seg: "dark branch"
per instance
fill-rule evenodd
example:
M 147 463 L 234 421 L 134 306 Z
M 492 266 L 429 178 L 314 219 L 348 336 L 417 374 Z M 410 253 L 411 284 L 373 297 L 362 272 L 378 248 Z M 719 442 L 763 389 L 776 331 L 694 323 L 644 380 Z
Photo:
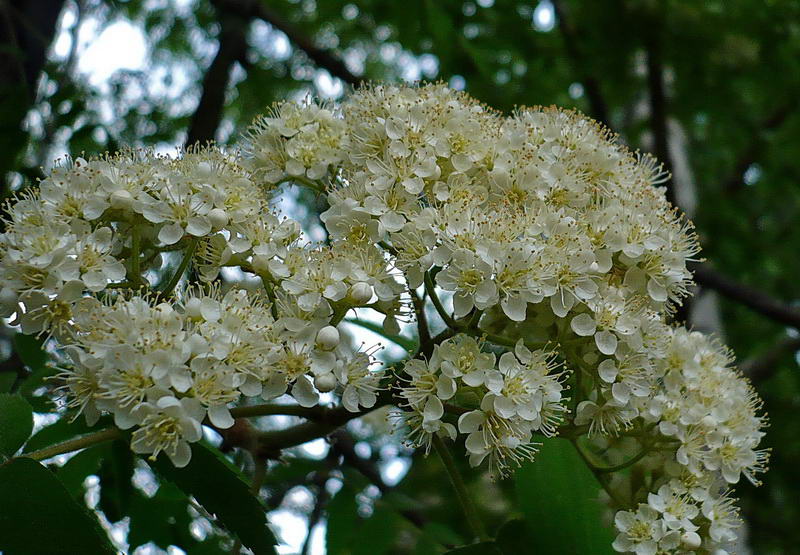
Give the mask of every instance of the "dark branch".
M 779 323 L 800 329 L 800 310 L 793 307 L 759 290 L 740 283 L 710 268 L 693 263 L 690 268 L 694 273 L 694 279 L 700 285 L 714 290 L 729 298 L 738 302 L 758 313 Z
M 609 125 L 607 105 L 601 91 L 598 79 L 588 71 L 584 57 L 578 47 L 577 33 L 564 13 L 563 7 L 560 1 L 554 0 L 553 5 L 559 28 L 564 41 L 567 54 L 572 62 L 586 93 L 592 117 L 604 124 Z
M 249 20 L 235 13 L 229 13 L 224 10 L 226 2 L 216 1 L 217 10 L 220 15 L 220 21 L 219 48 L 203 79 L 201 97 L 190 123 L 186 141 L 187 146 L 192 145 L 198 142 L 203 143 L 214 140 L 218 128 L 222 118 L 226 92 L 233 66 L 236 61 L 244 58 L 247 49 L 246 32 Z
M 654 154 L 668 172 L 672 173 L 672 164 L 669 147 L 669 136 L 667 122 L 667 103 L 665 91 L 661 37 L 657 28 L 648 32 L 646 40 L 647 62 L 647 77 L 650 111 L 650 124 L 653 137 Z M 674 182 L 667 181 L 666 186 L 666 194 L 667 198 L 673 206 L 677 206 Z
M 378 469 L 368 461 L 358 456 L 355 450 L 355 443 L 351 435 L 344 430 L 339 430 L 333 434 L 334 442 L 331 447 L 338 452 L 343 458 L 344 462 L 360 473 L 379 489 L 382 495 L 389 493 L 393 488 L 385 483 Z M 422 529 L 426 523 L 426 519 L 416 511 L 410 510 L 401 510 L 400 514 L 415 526 Z
M 302 51 L 318 66 L 325 69 L 332 75 L 351 85 L 356 86 L 360 84 L 361 79 L 351 73 L 342 60 L 328 51 L 318 47 L 311 39 L 260 0 L 217 0 L 228 13 L 235 14 L 244 19 L 258 18 L 284 33 L 291 42 Z
M 0 181 L 5 173 L 15 167 L 18 154 L 27 142 L 25 133 L 21 128 L 23 120 L 35 102 L 36 88 L 45 64 L 47 53 L 55 35 L 57 22 L 65 0 L 28 0 L 23 2 L 0 2 L 0 97 L 3 102 L 3 109 L 0 113 Z M 2 197 L 9 193 L 4 191 Z
M 740 369 L 754 384 L 758 384 L 772 376 L 777 368 L 780 361 L 785 357 L 799 350 L 800 350 L 800 337 L 785 337 L 764 353 L 758 357 L 751 358 L 741 364 Z
M 263 20 L 282 32 L 318 66 L 325 69 L 332 75 L 351 85 L 358 86 L 362 80 L 351 73 L 342 60 L 333 55 L 329 52 L 316 46 L 312 40 L 275 12 L 262 3 L 258 3 L 255 12 L 255 16 Z

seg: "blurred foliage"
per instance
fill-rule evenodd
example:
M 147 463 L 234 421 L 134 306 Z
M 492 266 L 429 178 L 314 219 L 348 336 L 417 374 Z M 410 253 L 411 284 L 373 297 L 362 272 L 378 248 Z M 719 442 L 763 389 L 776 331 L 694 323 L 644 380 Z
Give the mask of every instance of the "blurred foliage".
M 273 0 L 268 11 L 316 46 L 345 61 L 350 71 L 362 80 L 440 79 L 465 89 L 489 105 L 506 112 L 520 105 L 560 104 L 600 117 L 632 148 L 654 149 L 647 77 L 647 48 L 656 42 L 661 47 L 676 180 L 697 201 L 693 216 L 709 265 L 790 303 L 800 298 L 800 226 L 794 225 L 800 215 L 800 120 L 796 108 L 800 91 L 800 3 L 789 0 L 660 0 L 561 1 L 523 2 L 508 0 L 363 0 Z M 52 50 L 30 105 L 10 93 L 0 105 L 1 121 L 25 111 L 24 138 L 6 141 L 5 194 L 32 183 L 57 155 L 110 152 L 124 145 L 155 145 L 166 151 L 182 143 L 202 90 L 202 77 L 215 56 L 220 10 L 237 11 L 246 0 L 131 1 L 70 0 L 65 3 L 58 39 L 75 42 L 80 25 L 93 25 L 95 36 L 116 21 L 127 21 L 142 30 L 148 41 L 146 69 L 117 71 L 105 84 L 93 84 L 79 66 L 83 45 Z M 468 534 L 438 460 L 414 454 L 411 470 L 399 484 L 380 493 L 364 477 L 345 466 L 344 475 L 299 449 L 292 457 L 270 469 L 261 491 L 267 509 L 282 507 L 304 516 L 328 512 L 326 542 L 330 553 L 438 553 L 467 542 Z M 178 545 L 192 553 L 221 553 L 233 544 L 217 522 L 200 513 L 188 496 L 202 497 L 174 478 L 146 494 L 131 479 L 142 467 L 121 445 L 113 444 L 85 450 L 56 471 L 72 498 L 83 499 L 87 475 L 99 478 L 99 499 L 93 507 L 106 524 L 127 519 L 130 547 L 152 541 L 158 546 Z M 464 467 L 491 533 L 501 530 L 495 549 L 520 552 L 512 543 L 522 537 L 538 541 L 551 532 L 563 541 L 588 541 L 561 552 L 601 552 L 592 536 L 606 531 L 580 528 L 600 513 L 592 500 L 571 499 L 573 479 L 591 484 L 591 477 L 572 476 L 572 454 L 550 443 L 543 446 L 540 465 L 524 468 L 514 480 L 495 483 Z M 739 486 L 751 544 L 756 553 L 799 553 L 800 483 L 795 479 L 800 457 L 796 412 L 800 403 L 800 374 L 795 360 L 786 356 L 767 380 L 757 384 L 773 423 L 765 442 L 773 448 L 772 465 L 762 488 Z M 347 86 L 318 66 L 270 21 L 244 18 L 249 46 L 246 55 L 235 62 L 216 139 L 230 143 L 254 116 L 274 101 L 313 93 L 328 95 L 346 94 Z M 38 342 L 6 330 L 0 392 L 11 392 L 0 419 L 24 419 L 28 403 L 36 413 L 53 412 L 51 375 L 55 372 Z M 722 335 L 742 361 L 769 351 L 788 330 L 732 302 L 721 300 Z M 405 453 L 378 433 L 355 430 L 373 468 L 384 467 Z M 87 431 L 81 420 L 60 419 L 35 433 L 26 449 L 40 449 Z M 43 473 L 39 465 L 17 463 L 2 467 L 2 473 Z M 2 451 L 16 450 L 22 440 L 11 433 L 0 436 Z M 305 486 L 313 501 L 298 502 L 292 494 Z M 188 526 L 205 518 L 203 534 L 189 535 Z M 412 526 L 409 514 L 423 515 L 424 521 Z M 575 512 L 550 510 L 576 503 Z M 241 457 L 236 461 L 250 471 L 250 461 Z M 69 519 L 90 518 L 74 510 Z M 543 543 L 539 552 L 553 552 Z

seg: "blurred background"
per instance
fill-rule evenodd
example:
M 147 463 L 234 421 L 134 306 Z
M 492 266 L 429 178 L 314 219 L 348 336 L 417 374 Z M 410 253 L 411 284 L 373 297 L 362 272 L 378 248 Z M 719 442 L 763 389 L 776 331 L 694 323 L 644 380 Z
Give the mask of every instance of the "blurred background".
M 125 145 L 150 146 L 168 155 L 195 141 L 234 143 L 251 119 L 275 101 L 313 96 L 336 100 L 362 81 L 441 80 L 506 113 L 521 105 L 558 105 L 577 108 L 612 128 L 628 146 L 654 153 L 674 174 L 667 194 L 696 224 L 707 263 L 697 270 L 698 293 L 677 316 L 692 327 L 717 334 L 735 350 L 740 366 L 761 393 L 772 423 L 765 442 L 773 448 L 771 468 L 761 488 L 739 484 L 747 535 L 741 553 L 800 553 L 800 437 L 800 372 L 797 353 L 800 348 L 800 224 L 800 3 L 788 0 L 599 0 L 595 1 L 427 0 L 172 0 L 1 0 L 0 5 L 0 175 L 3 197 L 34 183 L 61 156 L 111 152 Z M 378 420 L 345 431 L 333 446 L 321 441 L 297 450 L 289 463 L 274 468 L 262 492 L 287 553 L 439 553 L 438 544 L 459 545 L 466 533 L 438 461 L 412 453 L 384 434 Z M 158 496 L 136 472 L 106 455 L 85 468 L 80 490 L 122 547 L 132 552 L 217 553 L 221 549 L 212 526 L 186 507 L 154 502 Z M 581 552 L 570 538 L 585 515 L 569 496 L 584 476 L 554 450 L 536 467 L 525 467 L 514 480 L 493 484 L 482 475 L 468 474 L 492 530 L 514 515 L 524 517 L 529 533 L 555 535 L 538 552 Z M 39 344 L 4 326 L 0 386 L 25 393 L 40 413 L 53 412 L 45 397 L 47 368 Z M 289 208 L 312 224 L 318 207 L 314 198 L 298 194 Z M 56 418 L 41 418 L 40 427 L 52 426 Z M 331 470 L 344 460 L 344 472 Z

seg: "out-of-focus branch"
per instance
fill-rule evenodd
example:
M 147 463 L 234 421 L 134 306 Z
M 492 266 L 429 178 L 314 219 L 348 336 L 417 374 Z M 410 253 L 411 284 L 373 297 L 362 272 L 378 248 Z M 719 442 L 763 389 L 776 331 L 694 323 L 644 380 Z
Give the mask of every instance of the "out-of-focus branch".
M 36 86 L 45 64 L 47 53 L 55 35 L 58 18 L 64 5 L 64 0 L 27 0 L 23 2 L 0 1 L 0 96 L 3 100 L 3 109 L 0 113 L 0 181 L 4 181 L 5 172 L 11 170 L 22 147 L 26 144 L 25 133 L 20 126 L 35 100 Z M 5 196 L 9 193 L 5 190 L 1 196 Z
M 332 75 L 351 85 L 357 86 L 362 80 L 354 75 L 340 59 L 328 51 L 317 46 L 311 38 L 307 36 L 278 13 L 270 8 L 263 0 L 217 0 L 218 4 L 228 13 L 237 15 L 248 20 L 254 18 L 260 19 L 284 33 L 291 42 L 302 51 L 318 66 L 325 69 Z
M 779 323 L 800 329 L 800 310 L 793 307 L 757 289 L 740 283 L 708 267 L 694 263 L 690 268 L 694 273 L 694 279 L 700 285 L 716 291 L 732 300 L 736 301 L 756 312 Z
M 332 75 L 353 86 L 360 84 L 361 79 L 352 74 L 343 61 L 329 52 L 316 46 L 312 40 L 261 1 L 255 4 L 254 16 L 263 20 L 282 32 L 318 66 L 325 69 Z
M 566 51 L 573 64 L 586 93 L 592 117 L 604 124 L 609 125 L 607 104 L 601 92 L 600 85 L 598 79 L 588 71 L 585 60 L 578 46 L 577 34 L 564 11 L 562 3 L 558 0 L 552 1 L 559 29 L 564 41 Z
M 785 357 L 799 350 L 800 350 L 800 337 L 785 337 L 761 355 L 747 360 L 740 365 L 740 369 L 754 384 L 758 384 L 772 376 L 777 368 L 780 361 Z
M 191 120 L 186 141 L 187 146 L 214 140 L 217 130 L 222 119 L 225 95 L 234 63 L 245 56 L 247 46 L 246 35 L 249 19 L 226 9 L 229 2 L 218 0 L 213 2 L 216 6 L 220 22 L 219 45 L 218 50 L 203 79 L 201 97 Z
M 341 455 L 345 463 L 360 473 L 379 489 L 382 495 L 389 493 L 393 488 L 385 483 L 379 471 L 371 462 L 359 457 L 355 450 L 355 443 L 352 437 L 344 430 L 339 430 L 333 434 L 334 442 L 331 447 Z M 426 520 L 421 514 L 413 510 L 400 510 L 400 514 L 415 526 L 421 529 L 425 526 Z
M 653 138 L 654 154 L 668 172 L 672 173 L 672 162 L 669 147 L 669 134 L 667 124 L 667 103 L 665 91 L 661 35 L 657 26 L 648 32 L 645 42 L 647 58 L 647 77 L 650 112 L 650 125 Z M 677 206 L 674 182 L 666 181 L 666 197 L 673 205 Z

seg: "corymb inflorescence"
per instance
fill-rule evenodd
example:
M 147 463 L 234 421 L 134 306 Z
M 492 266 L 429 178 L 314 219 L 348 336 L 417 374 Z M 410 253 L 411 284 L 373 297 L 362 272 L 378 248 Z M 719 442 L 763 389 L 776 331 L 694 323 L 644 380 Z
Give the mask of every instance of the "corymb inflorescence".
M 63 359 L 58 380 L 69 404 L 91 421 L 110 413 L 117 427 L 131 431 L 131 449 L 154 457 L 164 451 L 176 466 L 186 465 L 204 424 L 224 431 L 235 423 L 231 411 L 252 399 L 272 400 L 287 395 L 303 408 L 332 402 L 355 414 L 394 404 L 409 443 L 425 449 L 444 438 L 460 441 L 471 464 L 503 477 L 547 447 L 548 438 L 559 435 L 573 442 L 606 490 L 618 534 L 613 548 L 642 555 L 667 552 L 722 553 L 735 539 L 738 516 L 731 488 L 743 476 L 755 483 L 769 456 L 758 448 L 766 422 L 757 393 L 733 366 L 732 354 L 716 340 L 671 322 L 692 281 L 687 265 L 700 251 L 692 227 L 667 201 L 660 185 L 667 177 L 653 158 L 629 151 L 605 128 L 580 114 L 556 108 L 523 108 L 506 117 L 438 83 L 424 86 L 373 86 L 354 91 L 342 104 L 283 103 L 255 121 L 235 150 L 193 147 L 173 158 L 138 150 L 66 163 L 8 205 L 0 245 L 0 298 L 3 314 L 26 333 L 51 337 Z M 411 334 L 416 342 L 406 358 L 386 367 L 375 359 L 377 346 L 353 344 L 346 326 L 356 309 L 382 314 L 384 335 Z M 286 184 L 306 185 L 325 197 L 329 207 L 321 216 L 327 241 L 310 242 L 298 223 L 278 212 L 271 201 Z

